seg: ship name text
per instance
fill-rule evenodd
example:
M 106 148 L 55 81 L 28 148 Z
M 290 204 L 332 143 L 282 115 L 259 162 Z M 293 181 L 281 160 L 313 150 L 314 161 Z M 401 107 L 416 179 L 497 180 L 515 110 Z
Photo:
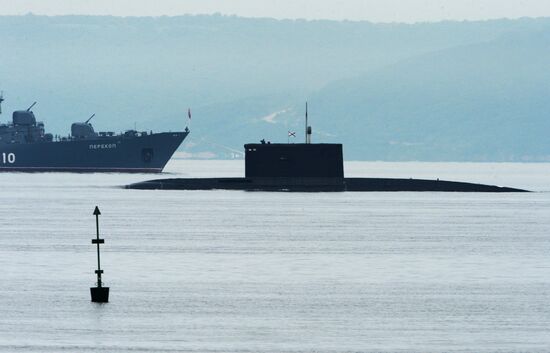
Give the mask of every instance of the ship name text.
M 109 144 L 91 144 L 89 145 L 89 149 L 95 150 L 96 149 L 113 149 L 117 148 L 117 144 L 116 143 L 113 143 Z

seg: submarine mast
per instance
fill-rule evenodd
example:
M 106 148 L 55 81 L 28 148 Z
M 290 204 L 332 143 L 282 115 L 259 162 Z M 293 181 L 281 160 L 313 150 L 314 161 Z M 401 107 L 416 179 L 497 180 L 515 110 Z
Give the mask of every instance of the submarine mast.
M 311 126 L 308 125 L 308 104 L 306 100 L 305 121 L 305 143 L 307 144 L 311 144 L 311 140 L 312 130 Z

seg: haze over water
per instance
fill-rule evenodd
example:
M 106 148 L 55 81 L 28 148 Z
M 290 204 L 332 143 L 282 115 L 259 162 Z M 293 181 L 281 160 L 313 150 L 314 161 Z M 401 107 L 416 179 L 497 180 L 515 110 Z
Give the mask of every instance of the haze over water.
M 549 164 L 377 163 L 352 162 L 346 164 L 346 176 L 418 177 L 477 182 L 530 189 L 538 192 L 522 194 L 415 193 L 275 193 L 228 191 L 141 191 L 120 189 L 121 185 L 157 176 L 113 174 L 0 174 L 2 185 L 0 255 L 3 284 L 0 288 L 0 351 L 47 352 L 172 352 L 447 352 L 550 352 L 550 201 Z M 168 177 L 242 176 L 243 161 L 198 161 L 174 160 L 167 167 Z M 106 242 L 101 251 L 105 282 L 111 289 L 111 302 L 103 306 L 90 303 L 89 287 L 95 283 L 96 254 L 90 240 L 95 236 L 95 221 L 92 214 L 95 204 L 101 208 L 100 231 Z

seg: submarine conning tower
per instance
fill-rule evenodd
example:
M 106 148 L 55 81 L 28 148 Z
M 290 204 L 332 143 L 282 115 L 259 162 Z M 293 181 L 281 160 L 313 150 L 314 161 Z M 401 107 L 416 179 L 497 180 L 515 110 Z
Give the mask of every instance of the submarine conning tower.
M 248 144 L 244 145 L 245 151 L 245 178 L 312 178 L 337 179 L 341 181 L 344 177 L 342 144 L 281 144 L 262 143 L 258 144 Z
M 260 144 L 245 144 L 245 178 L 275 178 L 298 179 L 298 183 L 302 178 L 311 181 L 314 177 L 318 181 L 324 181 L 330 183 L 342 184 L 344 179 L 343 152 L 342 144 L 311 144 L 312 129 L 308 122 L 308 105 L 306 101 L 305 110 L 305 143 L 293 144 L 269 143 L 262 140 Z

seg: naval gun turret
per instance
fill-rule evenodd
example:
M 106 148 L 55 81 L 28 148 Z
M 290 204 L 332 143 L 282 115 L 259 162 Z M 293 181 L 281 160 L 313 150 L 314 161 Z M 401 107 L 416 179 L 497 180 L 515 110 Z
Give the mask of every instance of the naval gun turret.
M 94 113 L 90 118 L 83 123 L 73 123 L 71 126 L 71 136 L 75 139 L 90 139 L 95 138 L 99 135 L 94 131 L 94 129 L 90 122 L 95 115 Z
M 26 126 L 31 127 L 36 126 L 36 119 L 34 114 L 32 110 L 31 110 L 37 103 L 38 102 L 34 102 L 27 110 L 14 111 L 12 115 L 12 121 L 14 126 Z
M 45 139 L 44 126 L 43 122 L 37 122 L 34 114 L 31 109 L 33 108 L 36 103 L 35 101 L 28 109 L 24 110 L 14 111 L 12 115 L 12 122 L 7 124 L 0 124 L 0 145 L 19 143 L 29 143 L 41 141 Z

